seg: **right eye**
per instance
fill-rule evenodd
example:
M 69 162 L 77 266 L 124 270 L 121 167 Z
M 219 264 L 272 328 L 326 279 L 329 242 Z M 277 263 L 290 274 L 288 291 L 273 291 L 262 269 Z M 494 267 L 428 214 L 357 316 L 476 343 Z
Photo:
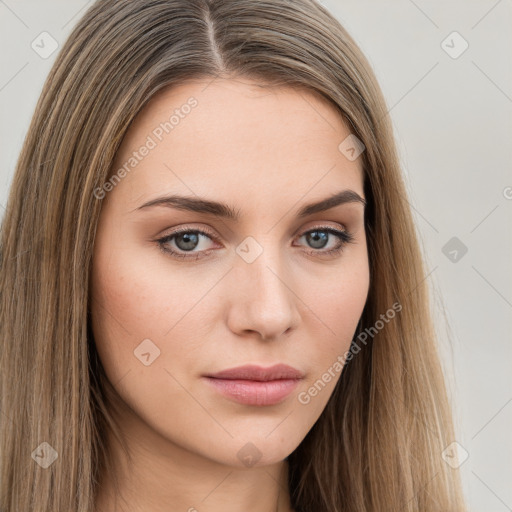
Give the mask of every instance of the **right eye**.
M 188 258 L 196 260 L 208 255 L 211 251 L 211 249 L 204 249 L 197 251 L 194 250 L 201 246 L 202 239 L 213 239 L 213 235 L 208 232 L 196 229 L 185 228 L 181 228 L 157 240 L 158 245 L 163 252 L 177 258 L 186 259 Z

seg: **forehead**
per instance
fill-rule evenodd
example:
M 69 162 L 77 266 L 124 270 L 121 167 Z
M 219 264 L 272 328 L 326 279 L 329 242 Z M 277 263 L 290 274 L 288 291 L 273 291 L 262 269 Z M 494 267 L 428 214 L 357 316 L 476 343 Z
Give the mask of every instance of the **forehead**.
M 206 79 L 189 81 L 158 92 L 135 118 L 123 140 L 114 162 L 113 171 L 123 166 L 130 169 L 126 180 L 135 196 L 147 198 L 163 191 L 178 191 L 206 196 L 220 193 L 243 196 L 248 188 L 259 193 L 290 194 L 296 198 L 315 189 L 320 195 L 333 189 L 350 188 L 363 195 L 363 181 L 361 159 L 348 160 L 338 147 L 351 133 L 338 111 L 324 97 L 305 89 L 262 87 L 261 83 L 240 79 Z M 134 152 L 138 153 L 134 163 Z

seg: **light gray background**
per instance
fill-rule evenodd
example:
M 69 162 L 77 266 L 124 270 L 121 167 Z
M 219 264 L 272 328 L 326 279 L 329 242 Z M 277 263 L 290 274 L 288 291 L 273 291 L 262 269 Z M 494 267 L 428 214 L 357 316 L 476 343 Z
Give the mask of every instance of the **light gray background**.
M 454 410 L 458 442 L 470 454 L 460 468 L 471 511 L 499 512 L 512 511 L 512 320 L 512 79 L 512 0 L 451 1 L 401 0 L 382 2 L 355 0 L 323 0 L 323 4 L 334 13 L 361 47 L 373 67 L 385 95 L 394 127 L 417 227 L 427 262 L 427 279 L 433 295 L 432 306 L 441 340 L 441 353 Z M 45 30 L 61 45 L 91 1 L 0 0 L 0 109 L 0 211 L 2 216 L 16 160 L 40 91 L 57 52 L 44 60 L 31 47 L 31 43 Z M 449 35 L 456 30 L 469 45 L 466 51 L 454 59 L 443 49 L 452 45 L 452 52 L 461 48 L 461 43 Z M 442 248 L 454 237 L 467 248 L 467 253 L 450 253 L 455 247 Z

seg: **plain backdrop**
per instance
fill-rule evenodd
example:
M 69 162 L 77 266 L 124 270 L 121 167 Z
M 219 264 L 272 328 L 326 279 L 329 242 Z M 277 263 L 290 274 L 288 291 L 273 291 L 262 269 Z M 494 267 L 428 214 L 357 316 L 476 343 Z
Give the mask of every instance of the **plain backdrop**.
M 432 306 L 440 339 L 440 349 L 455 417 L 460 454 L 467 457 L 459 468 L 471 511 L 498 512 L 512 511 L 512 164 L 512 0 L 449 1 L 405 0 L 390 1 L 322 0 L 323 4 L 337 17 L 360 46 L 373 67 L 386 98 L 394 128 L 412 208 L 428 268 L 427 278 L 432 294 Z M 0 112 L 0 211 L 2 216 L 17 158 L 44 81 L 58 52 L 45 58 L 32 48 L 46 31 L 60 47 L 91 2 L 80 0 L 0 0 Z

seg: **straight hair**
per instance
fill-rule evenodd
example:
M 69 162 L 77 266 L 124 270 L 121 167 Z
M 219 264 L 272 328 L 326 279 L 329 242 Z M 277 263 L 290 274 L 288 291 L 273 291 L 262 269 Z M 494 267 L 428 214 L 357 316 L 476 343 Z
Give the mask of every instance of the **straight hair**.
M 370 288 L 357 333 L 369 328 L 395 303 L 402 305 L 399 313 L 365 343 L 347 364 L 320 418 L 288 458 L 290 502 L 297 512 L 432 511 L 465 511 L 458 471 L 445 464 L 441 453 L 455 439 L 451 411 L 438 352 L 423 261 L 400 166 L 386 104 L 371 67 L 353 39 L 328 10 L 315 0 L 100 0 L 86 11 L 61 49 L 43 87 L 16 166 L 0 235 L 0 479 L 0 505 L 2 512 L 93 512 L 101 471 L 114 472 L 105 440 L 108 429 L 123 441 L 112 413 L 116 396 L 98 358 L 90 323 L 90 277 L 95 234 L 102 203 L 94 192 L 108 180 L 118 148 L 133 119 L 158 91 L 195 79 L 248 78 L 268 87 L 291 87 L 325 97 L 365 148 L 362 154 L 366 208 L 365 221 L 370 269 Z M 46 441 L 59 457 L 48 467 L 40 467 L 33 452 Z

